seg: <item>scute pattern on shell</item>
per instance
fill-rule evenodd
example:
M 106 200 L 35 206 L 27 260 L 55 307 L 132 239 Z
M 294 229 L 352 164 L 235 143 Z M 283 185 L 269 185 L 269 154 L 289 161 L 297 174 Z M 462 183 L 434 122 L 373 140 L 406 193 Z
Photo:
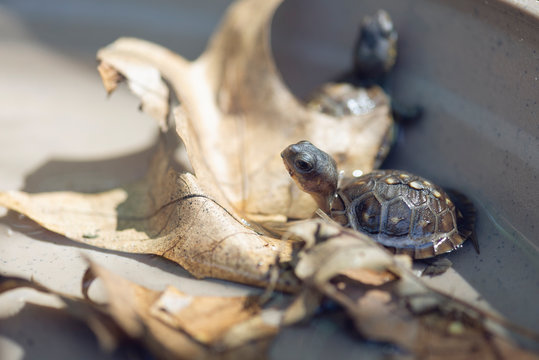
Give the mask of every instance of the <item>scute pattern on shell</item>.
M 350 181 L 340 189 L 331 214 L 334 219 L 344 225 L 369 234 L 380 243 L 398 253 L 405 253 L 417 259 L 430 257 L 457 249 L 467 239 L 459 233 L 457 225 L 458 216 L 462 216 L 443 189 L 420 177 L 403 171 L 389 170 L 378 170 Z M 347 220 L 342 217 L 336 209 L 346 208 Z

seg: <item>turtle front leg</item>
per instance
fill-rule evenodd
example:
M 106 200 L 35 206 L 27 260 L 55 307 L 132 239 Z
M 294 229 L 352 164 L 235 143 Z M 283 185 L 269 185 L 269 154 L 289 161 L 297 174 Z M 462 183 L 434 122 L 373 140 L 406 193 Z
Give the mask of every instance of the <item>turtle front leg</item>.
M 399 124 L 408 125 L 415 123 L 420 120 L 423 115 L 424 110 L 422 106 L 418 105 L 412 105 L 404 104 L 396 100 L 392 99 L 391 104 L 391 108 L 394 120 Z
M 420 260 L 418 261 L 427 265 L 423 271 L 422 270 L 421 276 L 437 276 L 445 273 L 448 269 L 452 267 L 452 262 L 445 257 L 441 258 L 436 256 L 436 258 L 432 258 Z

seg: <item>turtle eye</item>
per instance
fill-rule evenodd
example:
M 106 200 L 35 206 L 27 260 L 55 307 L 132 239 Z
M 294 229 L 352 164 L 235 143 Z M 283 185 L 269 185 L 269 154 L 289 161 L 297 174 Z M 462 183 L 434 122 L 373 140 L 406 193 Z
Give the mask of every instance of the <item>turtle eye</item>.
M 305 173 L 309 172 L 313 169 L 313 165 L 310 162 L 303 159 L 296 159 L 294 163 L 295 167 L 300 171 Z

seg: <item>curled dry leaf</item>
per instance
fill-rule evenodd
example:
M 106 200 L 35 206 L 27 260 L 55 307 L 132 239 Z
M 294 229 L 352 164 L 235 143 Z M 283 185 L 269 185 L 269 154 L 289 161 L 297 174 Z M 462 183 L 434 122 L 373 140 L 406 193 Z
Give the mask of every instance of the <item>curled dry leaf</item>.
M 268 271 L 278 258 L 285 260 L 290 256 L 291 243 L 260 235 L 245 226 L 222 206 L 202 192 L 195 177 L 189 174 L 180 174 L 168 167 L 168 158 L 162 145 L 155 155 L 147 174 L 141 181 L 102 193 L 88 194 L 61 192 L 30 194 L 18 191 L 0 192 L 0 205 L 22 213 L 48 229 L 82 243 L 109 249 L 137 253 L 148 253 L 160 255 L 178 263 L 196 277 L 214 277 L 259 286 L 266 286 L 269 278 Z M 276 287 L 283 289 L 292 289 L 296 284 L 291 276 L 287 281 L 282 278 Z
M 336 158 L 340 168 L 349 174 L 356 168 L 368 173 L 373 168 L 379 149 L 392 124 L 388 98 L 379 87 L 367 89 L 365 95 L 372 106 L 365 113 L 338 117 L 328 115 L 301 104 L 285 86 L 279 75 L 272 58 L 269 41 L 270 23 L 275 10 L 282 0 L 241 0 L 232 5 L 206 50 L 196 61 L 190 62 L 160 46 L 137 39 L 123 38 L 100 50 L 98 56 L 102 67 L 113 68 L 130 82 L 139 83 L 145 80 L 114 59 L 120 56 L 159 72 L 173 88 L 181 103 L 176 119 L 178 133 L 185 143 L 195 173 L 205 191 L 231 211 L 256 220 L 265 219 L 304 218 L 310 216 L 316 208 L 313 200 L 294 185 L 284 169 L 279 153 L 290 144 L 307 138 Z
M 145 111 L 157 121 L 162 131 L 168 131 L 169 99 L 169 89 L 165 84 L 157 70 L 139 63 L 135 59 L 131 59 L 128 55 L 117 53 L 109 58 L 109 64 L 99 64 L 98 69 L 106 90 L 109 94 L 115 90 L 119 82 L 123 81 L 127 78 L 129 89 L 141 99 L 141 110 Z M 121 67 L 126 75 L 121 75 L 113 69 L 116 67 Z
M 103 304 L 97 304 L 88 298 L 84 299 L 67 296 L 49 289 L 35 282 L 19 278 L 0 276 L 0 294 L 18 288 L 27 287 L 59 297 L 70 314 L 87 323 L 107 350 L 112 351 L 125 338 L 140 342 L 158 358 L 173 359 L 231 359 L 238 358 L 257 359 L 264 357 L 269 341 L 278 331 L 280 324 L 280 310 L 272 310 L 279 315 L 276 321 L 263 314 L 269 311 L 260 308 L 252 296 L 232 297 L 189 296 L 171 287 L 162 292 L 144 288 L 110 272 L 95 264 L 90 265 L 83 282 L 83 293 L 87 294 L 87 289 L 95 279 L 100 279 L 104 286 L 108 300 Z
M 429 288 L 410 271 L 410 263 L 402 257 L 394 256 L 366 236 L 325 223 L 313 221 L 290 230 L 310 244 L 325 240 L 314 247 L 307 247 L 300 252 L 295 274 L 308 286 L 317 290 L 341 304 L 352 318 L 359 333 L 368 339 L 393 343 L 417 358 L 426 359 L 468 359 L 472 358 L 493 359 L 538 358 L 535 354 L 520 348 L 505 336 L 494 330 L 493 324 L 525 335 L 539 342 L 539 336 L 517 327 L 498 317 L 480 310 Z
M 266 323 L 261 315 L 262 311 L 257 301 L 257 297 L 240 297 L 190 296 L 169 286 L 160 296 L 150 309 L 153 316 L 160 319 L 171 327 L 183 330 L 200 343 L 217 346 L 223 348 L 232 343 L 224 337 L 229 331 L 235 333 L 241 328 L 241 334 L 234 335 L 242 338 L 246 342 L 259 338 L 263 338 L 277 333 L 279 323 Z M 232 348 L 240 345 L 244 342 L 234 341 Z M 254 325 L 254 321 L 260 323 Z M 257 331 L 256 336 L 253 330 Z
M 283 216 L 304 217 L 314 211 L 314 202 L 292 183 L 282 164 L 279 154 L 283 148 L 292 142 L 307 138 L 317 143 L 335 156 L 344 170 L 359 168 L 367 171 L 371 169 L 384 135 L 391 125 L 387 98 L 379 88 L 373 88 L 368 91 L 376 106 L 365 114 L 336 118 L 307 108 L 296 100 L 281 81 L 272 59 L 269 44 L 269 24 L 274 11 L 281 1 L 242 0 L 234 4 L 204 54 L 192 63 L 157 45 L 134 39 L 121 39 L 99 51 L 100 71 L 108 91 L 114 90 L 120 80 L 127 79 L 130 87 L 142 99 L 143 107 L 151 112 L 162 124 L 168 111 L 169 90 L 161 78 L 165 78 L 179 96 L 182 106 L 176 110 L 177 129 L 184 142 L 197 177 L 168 170 L 164 155 L 157 159 L 143 181 L 98 194 L 81 194 L 66 192 L 27 194 L 20 192 L 0 192 L 0 204 L 30 217 L 48 229 L 87 244 L 121 251 L 158 254 L 175 261 L 198 278 L 208 276 L 262 286 L 267 285 L 269 269 L 278 257 L 284 261 L 290 255 L 290 243 L 263 236 L 245 226 L 242 217 L 247 214 L 254 218 L 267 217 L 283 220 Z M 281 277 L 277 288 L 292 288 L 292 284 Z
M 118 325 L 107 315 L 102 306 L 91 303 L 78 298 L 51 290 L 35 281 L 30 281 L 22 278 L 0 275 L 0 294 L 21 288 L 30 288 L 44 293 L 53 295 L 58 297 L 64 305 L 66 310 L 74 317 L 87 323 L 88 327 L 94 332 L 102 348 L 106 351 L 111 351 L 115 349 L 119 343 L 126 335 Z
M 264 353 L 268 344 L 267 340 L 277 333 L 280 324 L 264 321 L 263 311 L 257 303 L 255 298 L 247 296 L 233 297 L 191 296 L 171 287 L 161 292 L 151 290 L 130 282 L 92 263 L 87 279 L 97 278 L 102 281 L 107 292 L 108 300 L 107 309 L 118 324 L 132 337 L 144 341 L 151 351 L 159 357 L 190 359 L 194 358 L 227 357 L 234 358 L 238 356 L 250 358 L 256 358 Z M 242 340 L 232 343 L 226 340 L 230 333 L 238 333 Z

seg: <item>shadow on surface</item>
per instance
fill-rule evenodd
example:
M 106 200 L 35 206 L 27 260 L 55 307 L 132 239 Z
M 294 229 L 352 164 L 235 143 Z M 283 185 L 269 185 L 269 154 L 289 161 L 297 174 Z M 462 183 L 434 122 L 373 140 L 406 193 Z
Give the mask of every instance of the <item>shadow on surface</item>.
M 31 34 L 32 38 L 69 56 L 74 56 L 88 64 L 94 61 L 97 50 L 123 36 L 137 37 L 159 43 L 173 50 L 182 49 L 182 55 L 193 60 L 203 51 L 207 40 L 226 8 L 233 1 L 184 0 L 180 2 L 169 0 L 162 0 L 150 3 L 138 0 L 131 1 L 99 2 L 85 0 L 73 2 L 66 0 L 49 0 L 46 4 L 38 0 L 22 2 L 14 0 L 6 0 L 1 3 L 0 10 L 5 9 L 24 25 L 24 30 Z
M 163 139 L 170 151 L 185 151 L 183 144 L 181 144 L 175 131 L 172 129 L 164 135 L 158 135 L 153 144 L 146 148 L 136 152 L 115 157 L 95 160 L 71 160 L 51 159 L 26 176 L 24 185 L 21 190 L 30 193 L 61 191 L 73 191 L 85 193 L 93 193 L 110 190 L 115 187 L 136 181 L 144 176 L 153 155 L 157 150 L 159 142 Z M 171 166 L 178 171 L 185 171 L 190 165 L 181 163 L 175 159 L 171 159 Z
M 122 344 L 114 353 L 107 353 L 100 349 L 96 338 L 92 331 L 81 321 L 74 318 L 63 309 L 59 309 L 27 303 L 21 311 L 11 317 L 0 319 L 0 336 L 11 339 L 21 347 L 24 353 L 23 358 L 28 359 L 61 359 L 70 358 L 77 353 L 77 358 L 82 360 L 99 359 L 150 359 L 149 355 L 140 347 L 133 344 Z M 58 334 L 62 335 L 62 343 L 58 344 Z M 84 347 L 84 352 L 79 351 Z
M 26 217 L 21 217 L 17 212 L 9 211 L 8 214 L 0 218 L 0 225 L 4 225 L 28 237 L 36 240 L 54 244 L 54 245 L 74 247 L 83 250 L 91 250 L 106 254 L 116 255 L 133 260 L 158 269 L 176 276 L 187 278 L 193 278 L 189 273 L 176 263 L 160 256 L 151 254 L 138 254 L 106 249 L 93 246 L 72 240 L 66 237 L 48 230 L 42 227 L 32 220 Z
M 167 134 L 158 136 L 153 145 L 138 152 L 115 158 L 91 161 L 71 161 L 51 160 L 40 167 L 26 177 L 23 190 L 30 193 L 64 191 L 73 191 L 87 193 L 92 193 L 109 190 L 115 187 L 138 180 L 145 175 L 152 156 L 156 153 L 160 142 L 164 142 L 170 154 L 180 147 L 184 150 L 174 130 L 170 130 Z M 13 211 L 9 211 L 6 215 L 0 218 L 0 223 L 30 238 L 51 243 L 62 246 L 67 246 L 90 250 L 95 250 L 107 254 L 113 254 L 132 259 L 172 274 L 178 276 L 191 278 L 190 274 L 174 262 L 153 254 L 138 254 L 106 249 L 74 241 L 66 237 L 48 230 L 32 220 Z M 169 165 L 178 171 L 182 171 L 186 167 L 171 157 Z M 122 223 L 123 219 L 118 219 L 118 224 Z

